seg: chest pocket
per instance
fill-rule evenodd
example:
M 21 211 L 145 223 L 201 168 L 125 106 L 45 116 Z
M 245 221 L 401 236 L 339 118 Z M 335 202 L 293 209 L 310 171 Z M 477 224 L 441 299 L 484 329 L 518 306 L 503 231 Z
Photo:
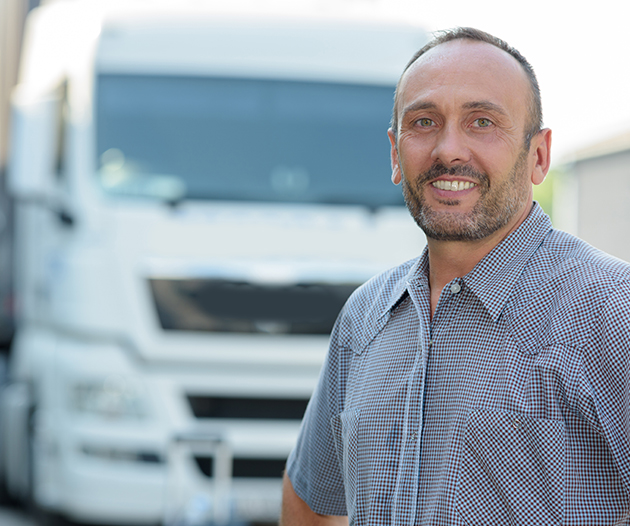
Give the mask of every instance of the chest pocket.
M 464 521 L 469 525 L 490 524 L 513 525 L 530 524 L 561 525 L 563 511 L 565 446 L 564 423 L 560 420 L 548 420 L 529 418 L 512 413 L 482 410 L 476 410 L 471 413 L 465 429 L 457 493 L 457 509 Z

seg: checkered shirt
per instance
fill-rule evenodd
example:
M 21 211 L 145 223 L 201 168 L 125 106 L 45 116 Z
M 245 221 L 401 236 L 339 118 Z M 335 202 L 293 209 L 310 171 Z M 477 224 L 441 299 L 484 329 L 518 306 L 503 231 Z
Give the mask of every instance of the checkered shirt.
M 288 461 L 288 474 L 298 495 L 318 514 L 349 515 L 350 525 L 601 525 L 630 524 L 630 266 L 553 227 L 536 203 L 525 222 L 492 251 L 470 273 L 445 285 L 431 320 L 427 254 L 372 279 L 353 294 L 339 316 L 321 376 L 302 423 L 299 439 Z

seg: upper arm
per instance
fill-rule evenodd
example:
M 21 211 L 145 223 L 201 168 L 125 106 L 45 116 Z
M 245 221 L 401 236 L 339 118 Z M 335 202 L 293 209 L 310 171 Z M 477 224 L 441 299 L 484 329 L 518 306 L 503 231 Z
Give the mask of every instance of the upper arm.
M 585 369 L 588 381 L 597 405 L 600 421 L 612 452 L 617 461 L 624 480 L 630 485 L 630 282 L 623 282 L 611 295 L 603 306 L 584 356 Z
M 340 391 L 340 385 L 347 369 L 347 353 L 342 341 L 343 315 L 333 330 L 329 351 L 320 374 L 320 378 L 306 410 L 296 444 L 287 462 L 287 472 L 291 479 L 292 489 L 311 509 L 320 514 L 346 515 L 346 499 L 344 483 L 339 463 L 331 419 L 339 414 L 342 403 Z
M 307 504 L 297 495 L 287 474 L 285 473 L 283 481 L 283 494 L 280 526 L 348 526 L 348 519 L 344 516 L 322 515 L 313 512 Z

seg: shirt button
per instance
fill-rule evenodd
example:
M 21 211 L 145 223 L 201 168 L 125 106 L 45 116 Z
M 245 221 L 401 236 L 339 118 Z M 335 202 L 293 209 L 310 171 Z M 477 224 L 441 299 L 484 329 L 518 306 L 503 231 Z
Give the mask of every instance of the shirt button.
M 416 440 L 418 435 L 417 436 L 417 432 L 414 432 L 410 434 L 409 439 L 412 440 Z
M 512 426 L 516 429 L 517 429 L 521 428 L 522 424 L 522 423 L 520 420 L 516 419 L 514 419 L 512 423 Z
M 452 293 L 455 294 L 459 293 L 461 289 L 461 286 L 457 283 L 453 283 L 450 288 Z

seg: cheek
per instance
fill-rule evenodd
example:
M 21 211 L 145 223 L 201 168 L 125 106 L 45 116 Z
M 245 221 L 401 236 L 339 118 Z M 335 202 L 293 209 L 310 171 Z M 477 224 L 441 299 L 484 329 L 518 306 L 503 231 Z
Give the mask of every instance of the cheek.
M 419 141 L 406 141 L 406 143 L 401 142 L 399 145 L 399 162 L 403 170 L 411 170 L 414 172 L 424 171 L 430 167 L 432 163 L 431 156 L 432 149 L 428 142 L 429 141 Z
M 481 151 L 477 150 L 473 154 L 476 166 L 479 170 L 487 174 L 490 180 L 497 179 L 501 180 L 506 179 L 510 176 L 515 168 L 520 171 L 524 170 L 525 165 L 524 160 L 519 154 L 507 153 L 503 150 L 492 149 L 491 148 Z

